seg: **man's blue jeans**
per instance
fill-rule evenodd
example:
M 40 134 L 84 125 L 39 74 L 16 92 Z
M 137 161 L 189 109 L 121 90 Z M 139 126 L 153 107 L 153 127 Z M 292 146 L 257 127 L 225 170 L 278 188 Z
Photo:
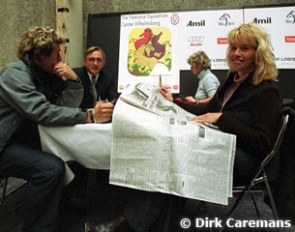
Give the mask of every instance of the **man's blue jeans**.
M 58 224 L 58 216 L 59 206 L 64 182 L 65 168 L 64 162 L 56 156 L 42 151 L 33 149 L 20 145 L 9 145 L 0 153 L 0 175 L 4 175 L 10 177 L 14 177 L 23 179 L 27 181 L 28 198 L 27 200 L 26 217 L 24 223 L 23 231 L 38 232 L 56 232 Z

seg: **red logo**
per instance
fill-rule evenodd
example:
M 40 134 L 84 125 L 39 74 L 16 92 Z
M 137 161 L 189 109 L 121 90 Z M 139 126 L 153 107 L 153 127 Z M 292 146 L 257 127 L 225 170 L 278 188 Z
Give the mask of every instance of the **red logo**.
M 288 43 L 295 43 L 295 36 L 285 36 L 285 42 Z
M 217 44 L 228 44 L 227 38 L 217 38 Z
M 178 90 L 179 88 L 179 86 L 177 85 L 173 85 L 173 89 L 175 90 Z
M 165 89 L 170 90 L 171 89 L 169 85 L 163 85 L 162 87 Z

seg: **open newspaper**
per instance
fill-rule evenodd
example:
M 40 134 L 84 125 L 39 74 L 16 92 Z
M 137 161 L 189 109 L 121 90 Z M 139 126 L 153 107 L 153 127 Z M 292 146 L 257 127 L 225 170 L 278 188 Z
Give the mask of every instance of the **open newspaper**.
M 131 86 L 122 93 L 116 104 L 113 117 L 113 139 L 111 151 L 110 183 L 117 185 L 149 191 L 156 191 L 216 203 L 227 204 L 228 198 L 232 193 L 232 174 L 236 140 L 235 135 L 224 133 L 208 125 L 201 124 L 191 120 L 193 115 L 163 97 L 158 87 L 144 83 L 140 83 Z

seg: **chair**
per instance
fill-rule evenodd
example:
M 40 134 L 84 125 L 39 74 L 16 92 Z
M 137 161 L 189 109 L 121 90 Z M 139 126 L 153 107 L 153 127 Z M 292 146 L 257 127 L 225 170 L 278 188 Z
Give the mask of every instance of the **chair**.
M 8 182 L 8 177 L 7 177 L 4 175 L 0 175 L 0 190 L 2 190 L 1 194 L 0 195 L 0 206 L 1 206 L 6 195 L 7 186 Z M 1 158 L 0 160 L 0 166 L 1 164 Z
M 289 114 L 283 114 L 281 121 L 281 125 L 277 135 L 277 137 L 273 147 L 269 154 L 263 160 L 257 170 L 253 178 L 247 186 L 241 186 L 233 187 L 233 194 L 238 196 L 236 201 L 227 216 L 227 218 L 231 218 L 237 210 L 240 205 L 246 198 L 250 193 L 257 215 L 260 220 L 260 215 L 257 202 L 254 194 L 259 192 L 269 197 L 270 205 L 273 214 L 274 220 L 278 220 L 278 215 L 276 206 L 270 185 L 267 176 L 265 169 L 271 160 L 277 155 L 285 133 L 289 119 Z M 225 225 L 218 231 L 220 232 L 224 230 L 226 227 Z
M 5 178 L 0 178 L 0 190 L 2 187 L 2 192 L 0 198 L 0 207 L 1 205 L 2 204 L 4 199 L 6 195 L 6 194 L 8 179 L 7 177 L 3 177 Z
M 294 152 L 295 148 L 295 107 L 285 107 L 288 112 L 289 116 L 289 121 L 285 136 L 280 148 L 280 157 L 279 174 L 276 180 L 276 187 L 275 196 L 277 207 L 278 213 L 281 218 L 290 219 L 295 223 L 295 171 L 294 173 L 295 167 L 295 156 Z

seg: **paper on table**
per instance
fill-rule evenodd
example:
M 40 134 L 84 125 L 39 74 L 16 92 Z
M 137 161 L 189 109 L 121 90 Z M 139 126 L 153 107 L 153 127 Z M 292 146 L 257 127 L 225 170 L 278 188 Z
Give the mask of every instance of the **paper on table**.
M 232 173 L 235 150 L 236 139 L 235 135 L 225 133 L 207 126 L 190 120 L 193 115 L 185 111 L 176 105 L 166 100 L 161 94 L 158 87 L 140 83 L 127 89 L 120 97 L 116 105 L 113 117 L 113 137 L 110 174 L 110 183 L 150 191 L 157 191 L 222 204 L 227 204 L 227 199 L 232 193 Z

